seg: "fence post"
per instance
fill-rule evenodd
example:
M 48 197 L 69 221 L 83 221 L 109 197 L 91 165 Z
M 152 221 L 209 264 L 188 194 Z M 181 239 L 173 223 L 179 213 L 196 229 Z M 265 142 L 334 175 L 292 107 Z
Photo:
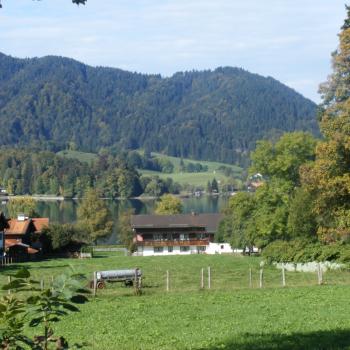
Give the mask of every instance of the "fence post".
M 169 272 L 167 269 L 166 274 L 166 291 L 169 292 Z
M 211 269 L 212 268 L 208 267 L 208 289 L 212 288 L 211 287 Z
M 11 276 L 8 276 L 8 282 L 10 285 L 11 281 Z M 8 294 L 11 294 L 11 289 L 9 289 L 8 292 Z
M 201 271 L 201 289 L 204 289 L 204 268 L 202 268 Z
M 262 269 L 261 267 L 260 272 L 259 287 L 262 288 L 263 286 L 263 267 Z
M 321 266 L 321 265 L 319 262 L 317 266 L 318 280 L 318 284 L 321 285 L 323 284 L 323 272 Z
M 252 288 L 252 270 L 250 267 L 249 272 L 249 287 Z
M 134 286 L 135 288 L 135 295 L 140 295 L 141 293 L 141 285 L 140 278 L 138 274 L 139 269 L 137 267 L 135 270 Z
M 286 286 L 285 271 L 285 267 L 283 263 L 282 266 L 282 286 L 284 287 Z
M 44 289 L 44 281 L 42 278 L 40 281 L 40 286 L 42 292 Z
M 96 270 L 95 272 L 94 270 L 93 277 L 93 293 L 94 297 L 96 296 L 97 282 Z

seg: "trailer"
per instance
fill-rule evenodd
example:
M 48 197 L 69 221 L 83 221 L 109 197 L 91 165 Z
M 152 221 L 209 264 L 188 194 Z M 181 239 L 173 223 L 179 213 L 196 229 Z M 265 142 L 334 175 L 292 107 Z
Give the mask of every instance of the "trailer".
M 117 270 L 99 271 L 95 272 L 95 278 L 96 288 L 101 289 L 105 288 L 107 282 L 110 283 L 121 282 L 130 287 L 134 285 L 138 287 L 141 287 L 142 271 L 138 268 L 133 269 L 125 269 Z M 92 285 L 94 282 L 92 280 Z

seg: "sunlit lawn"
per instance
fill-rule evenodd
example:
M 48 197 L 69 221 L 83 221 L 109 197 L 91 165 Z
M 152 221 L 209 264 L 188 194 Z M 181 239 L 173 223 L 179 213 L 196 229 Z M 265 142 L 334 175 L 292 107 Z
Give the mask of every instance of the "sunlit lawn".
M 107 253 L 102 253 L 95 258 L 87 260 L 76 260 L 62 259 L 23 264 L 30 268 L 32 274 L 48 283 L 51 278 L 70 266 L 90 278 L 94 270 L 141 267 L 144 277 L 143 296 L 134 296 L 132 288 L 127 288 L 122 285 L 108 285 L 106 290 L 98 291 L 97 297 L 81 307 L 81 312 L 72 314 L 56 325 L 57 334 L 62 334 L 72 343 L 88 342 L 87 349 L 350 349 L 350 275 L 348 271 L 329 272 L 324 275 L 326 285 L 318 286 L 316 273 L 286 273 L 287 287 L 281 287 L 281 273 L 273 267 L 264 266 L 264 284 L 262 289 L 258 288 L 260 258 L 248 258 L 218 255 L 212 256 L 199 255 L 167 257 L 122 257 Z M 200 290 L 201 268 L 205 268 L 205 284 L 207 288 L 207 269 L 210 265 L 212 277 L 211 289 Z M 166 292 L 166 273 L 168 269 L 170 277 L 170 291 Z M 249 288 L 249 271 L 251 267 L 253 278 L 253 288 Z M 0 278 L 2 284 L 6 279 L 2 272 Z

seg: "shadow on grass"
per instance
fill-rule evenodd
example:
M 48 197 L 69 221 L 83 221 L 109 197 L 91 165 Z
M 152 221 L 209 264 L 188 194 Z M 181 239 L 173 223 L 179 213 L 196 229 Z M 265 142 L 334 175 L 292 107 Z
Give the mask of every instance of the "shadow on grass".
M 309 333 L 295 333 L 290 335 L 276 334 L 268 334 L 264 335 L 258 334 L 243 334 L 239 336 L 240 339 L 236 341 L 233 339 L 214 346 L 197 349 L 200 350 L 217 350 L 222 349 L 231 350 L 341 350 L 350 349 L 350 330 L 334 330 L 332 331 L 321 331 Z
M 10 264 L 12 265 L 8 265 L 0 268 L 0 273 L 4 273 L 5 274 L 6 272 L 10 272 L 14 270 L 18 270 L 23 267 L 24 266 L 22 266 L 18 264 Z

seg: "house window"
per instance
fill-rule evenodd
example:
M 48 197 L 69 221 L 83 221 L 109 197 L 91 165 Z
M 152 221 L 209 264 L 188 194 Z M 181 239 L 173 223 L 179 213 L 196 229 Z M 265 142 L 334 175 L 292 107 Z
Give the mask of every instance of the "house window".
M 206 251 L 206 246 L 198 246 L 197 248 L 198 252 L 202 252 Z
M 187 234 L 181 233 L 180 236 L 180 240 L 189 240 L 189 234 Z
M 221 249 L 224 249 L 224 245 L 221 245 Z
M 163 247 L 154 247 L 154 253 L 162 253 L 163 251 Z
M 168 252 L 171 253 L 173 252 L 173 246 L 168 246 Z
M 180 252 L 186 252 L 190 251 L 190 247 L 188 246 L 180 246 Z
M 153 237 L 154 240 L 162 240 L 163 237 L 162 234 L 154 234 Z

